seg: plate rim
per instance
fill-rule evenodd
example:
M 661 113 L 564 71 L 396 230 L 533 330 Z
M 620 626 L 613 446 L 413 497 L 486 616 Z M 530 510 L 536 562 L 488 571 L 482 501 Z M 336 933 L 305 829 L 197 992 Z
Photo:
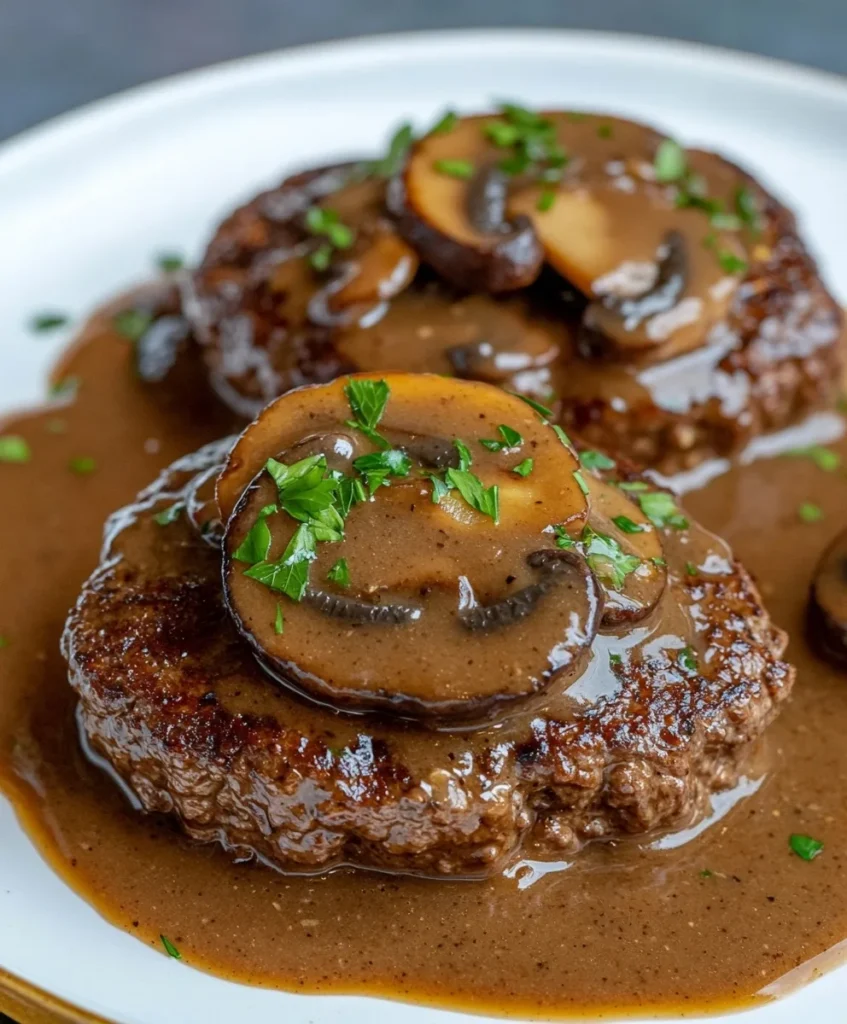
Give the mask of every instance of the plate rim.
M 388 65 L 412 61 L 435 50 L 507 52 L 512 58 L 522 51 L 544 49 L 561 52 L 562 48 L 586 46 L 598 54 L 649 57 L 713 73 L 725 73 L 759 86 L 775 86 L 842 105 L 847 113 L 847 75 L 728 47 L 645 34 L 587 29 L 498 27 L 429 30 L 364 35 L 273 49 L 163 76 L 117 92 L 63 112 L 0 141 L 0 189 L 6 176 L 25 174 L 28 164 L 56 158 L 62 150 L 96 138 L 111 126 L 158 113 L 165 105 L 184 104 L 264 80 L 294 78 L 303 72 L 318 73 L 329 66 L 383 63 Z M 26 1012 L 21 1024 L 119 1024 L 71 1002 L 0 966 L 0 1011 Z

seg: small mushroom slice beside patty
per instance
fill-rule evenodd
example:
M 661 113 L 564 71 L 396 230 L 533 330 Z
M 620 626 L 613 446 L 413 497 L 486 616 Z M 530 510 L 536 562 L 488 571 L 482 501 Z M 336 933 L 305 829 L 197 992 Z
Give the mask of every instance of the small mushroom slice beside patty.
M 430 266 L 452 285 L 474 291 L 500 293 L 526 287 L 539 276 L 545 255 L 528 216 L 509 213 L 510 176 L 501 169 L 502 154 L 484 133 L 489 117 L 462 118 L 451 131 L 426 135 L 412 146 L 404 169 L 388 184 L 387 201 L 400 233 Z
M 590 514 L 578 461 L 572 447 L 523 400 L 487 385 L 426 375 L 389 374 L 384 379 L 360 375 L 290 393 L 273 403 L 239 438 L 218 481 L 218 499 L 227 523 L 224 551 L 224 590 L 232 618 L 271 677 L 311 698 L 351 712 L 383 711 L 429 721 L 481 721 L 549 686 L 565 687 L 580 671 L 602 616 L 602 588 L 581 549 L 557 547 L 557 537 L 580 538 Z
M 815 570 L 809 596 L 808 617 L 810 636 L 817 650 L 825 657 L 840 668 L 847 670 L 847 529 L 839 534 L 824 552 Z

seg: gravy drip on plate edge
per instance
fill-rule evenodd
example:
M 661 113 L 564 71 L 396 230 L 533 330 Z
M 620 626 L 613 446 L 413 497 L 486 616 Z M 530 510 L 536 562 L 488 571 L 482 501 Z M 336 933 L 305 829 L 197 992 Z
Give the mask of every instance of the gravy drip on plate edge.
M 485 1012 L 554 1016 L 650 1009 L 693 1012 L 734 1008 L 770 997 L 783 985 L 813 976 L 847 932 L 840 851 L 847 848 L 847 752 L 842 741 L 847 714 L 846 680 L 812 653 L 805 640 L 806 595 L 813 566 L 826 544 L 844 525 L 837 515 L 847 495 L 844 472 L 824 472 L 809 458 L 777 457 L 734 469 L 685 499 L 690 512 L 728 541 L 757 577 L 773 619 L 791 635 L 788 657 L 800 670 L 794 694 L 737 794 L 715 798 L 712 827 L 645 843 L 594 844 L 571 867 L 520 861 L 502 877 L 472 883 L 435 881 L 344 869 L 325 876 L 292 877 L 255 864 L 233 864 L 218 849 L 191 844 L 165 823 L 138 815 L 79 747 L 73 700 L 57 645 L 68 609 L 97 558 L 103 520 L 176 458 L 236 427 L 198 383 L 202 376 L 186 363 L 153 388 L 136 376 L 132 345 L 111 326 L 115 305 L 95 317 L 55 374 L 80 381 L 77 399 L 7 420 L 1 433 L 20 435 L 30 443 L 31 461 L 0 466 L 5 487 L 16 497 L 0 506 L 0 577 L 16 581 L 0 595 L 0 719 L 0 783 L 36 844 L 57 871 L 109 920 L 161 950 L 163 934 L 189 965 L 244 982 L 303 992 L 355 992 Z M 790 835 L 807 834 L 825 842 L 823 852 L 810 862 L 790 851 Z M 824 519 L 806 523 L 797 512 L 802 501 L 822 508 Z M 832 446 L 847 461 L 847 443 Z

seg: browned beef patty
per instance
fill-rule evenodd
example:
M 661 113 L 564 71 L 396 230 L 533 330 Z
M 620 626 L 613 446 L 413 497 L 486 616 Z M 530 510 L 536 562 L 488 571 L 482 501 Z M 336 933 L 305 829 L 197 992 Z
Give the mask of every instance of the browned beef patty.
M 692 523 L 690 530 L 662 531 L 670 575 L 665 595 L 650 617 L 634 627 L 601 628 L 586 672 L 563 693 L 554 686 L 493 725 L 465 731 L 431 731 L 406 721 L 340 713 L 297 696 L 265 675 L 228 615 L 222 595 L 221 560 L 208 490 L 210 469 L 219 464 L 229 444 L 223 441 L 177 462 L 107 525 L 101 564 L 86 584 L 66 627 L 62 646 L 79 699 L 80 721 L 91 750 L 111 766 L 145 811 L 172 814 L 191 837 L 219 843 L 238 857 L 253 855 L 285 870 L 321 870 L 341 864 L 460 876 L 500 870 L 522 848 L 553 859 L 575 852 L 586 842 L 681 828 L 702 815 L 711 793 L 734 785 L 753 745 L 791 690 L 794 670 L 781 659 L 787 637 L 770 622 L 751 579 L 719 540 Z M 157 515 L 183 502 L 191 514 Z M 702 652 L 692 664 L 686 637 Z

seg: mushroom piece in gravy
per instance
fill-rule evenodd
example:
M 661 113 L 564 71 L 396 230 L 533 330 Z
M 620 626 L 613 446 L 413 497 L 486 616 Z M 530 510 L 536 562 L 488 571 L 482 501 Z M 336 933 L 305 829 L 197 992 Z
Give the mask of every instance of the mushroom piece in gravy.
M 843 669 L 847 668 L 847 530 L 839 534 L 823 554 L 815 570 L 809 597 L 809 624 L 812 638 L 818 650 L 825 656 Z

